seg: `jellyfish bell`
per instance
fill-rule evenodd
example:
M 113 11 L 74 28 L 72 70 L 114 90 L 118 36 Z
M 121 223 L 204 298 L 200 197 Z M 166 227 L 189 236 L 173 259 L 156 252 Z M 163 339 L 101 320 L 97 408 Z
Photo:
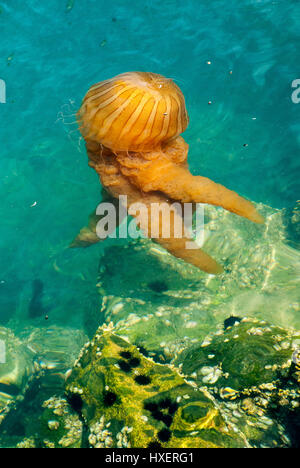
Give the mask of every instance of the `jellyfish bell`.
M 129 72 L 101 82 L 92 86 L 85 97 L 78 113 L 78 119 L 81 132 L 85 139 L 99 143 L 117 153 L 121 151 L 145 152 L 159 149 L 166 143 L 176 138 L 188 127 L 188 115 L 186 110 L 184 97 L 178 86 L 170 79 L 158 74 L 142 72 Z

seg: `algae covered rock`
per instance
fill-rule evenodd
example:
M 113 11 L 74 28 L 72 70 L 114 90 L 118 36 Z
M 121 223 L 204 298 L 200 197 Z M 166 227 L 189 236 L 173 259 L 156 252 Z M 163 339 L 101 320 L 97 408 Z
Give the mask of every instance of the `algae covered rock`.
M 0 369 L 0 446 L 5 447 L 49 447 L 81 446 L 81 439 L 79 435 L 81 424 L 76 414 L 64 399 L 65 372 L 70 371 L 83 344 L 87 341 L 87 337 L 82 330 L 53 326 L 38 328 L 28 327 L 19 331 L 18 337 L 10 330 L 6 328 L 0 328 L 0 338 L 2 345 Z
M 203 384 L 215 386 L 219 388 L 230 387 L 237 391 L 270 382 L 276 379 L 280 371 L 290 367 L 293 353 L 300 340 L 300 333 L 294 333 L 279 327 L 253 319 L 244 319 L 240 322 L 236 321 L 234 325 L 210 335 L 204 341 L 185 350 L 175 359 L 175 364 L 181 365 L 183 373 L 191 376 Z
M 53 396 L 42 402 L 35 400 L 31 411 L 27 404 L 20 409 L 14 420 L 6 422 L 5 430 L 6 436 L 1 436 L 0 441 L 2 447 L 33 448 L 80 448 L 82 444 L 83 425 L 78 415 L 70 406 L 64 397 Z M 19 430 L 17 417 L 21 420 L 23 431 Z
M 40 420 L 39 443 L 46 448 L 80 448 L 82 441 L 83 424 L 78 415 L 70 406 L 64 398 L 52 397 L 43 403 L 44 410 Z
M 172 367 L 155 363 L 141 354 L 136 347 L 113 333 L 110 329 L 100 328 L 92 341 L 84 347 L 66 384 L 66 389 L 69 403 L 84 419 L 89 428 L 89 446 L 100 448 L 105 447 L 238 447 L 247 446 L 247 442 L 236 428 L 226 423 L 219 409 L 210 394 L 200 390 L 186 382 L 182 376 Z
M 253 319 L 231 320 L 231 325 L 207 337 L 204 341 L 185 350 L 174 360 L 175 364 L 181 368 L 183 373 L 200 385 L 204 386 L 219 399 L 223 412 L 230 421 L 235 424 L 253 446 L 268 447 L 288 446 L 293 445 L 296 434 L 300 426 L 300 415 L 299 411 L 300 397 L 297 352 L 300 341 L 300 333 L 287 330 Z

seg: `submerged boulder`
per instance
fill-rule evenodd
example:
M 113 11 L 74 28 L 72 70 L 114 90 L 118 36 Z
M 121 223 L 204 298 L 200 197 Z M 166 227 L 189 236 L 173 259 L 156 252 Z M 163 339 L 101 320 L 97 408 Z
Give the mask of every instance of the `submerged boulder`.
M 113 447 L 244 447 L 248 445 L 244 437 L 235 427 L 226 423 L 217 405 L 209 393 L 201 390 L 185 381 L 175 368 L 157 363 L 141 354 L 137 348 L 115 334 L 110 329 L 100 328 L 91 342 L 84 347 L 66 384 L 68 400 L 72 407 L 82 416 L 89 428 L 89 445 L 96 448 Z
M 82 443 L 83 428 L 83 424 L 77 413 L 69 405 L 65 398 L 60 398 L 54 396 L 42 403 L 44 410 L 40 420 L 39 443 L 46 448 L 80 448 Z
M 300 250 L 300 200 L 298 200 L 292 208 L 287 208 L 283 210 L 283 220 L 286 228 L 286 232 L 287 242 L 294 248 Z
M 145 348 L 151 353 L 162 355 L 162 362 L 168 362 L 175 353 L 197 341 L 203 340 L 208 333 L 233 314 L 265 320 L 275 325 L 300 329 L 299 307 L 300 299 L 300 252 L 288 245 L 283 212 L 263 205 L 261 210 L 267 220 L 264 226 L 257 226 L 215 207 L 205 206 L 204 249 L 225 266 L 225 273 L 217 276 L 207 275 L 196 268 L 174 257 L 153 242 L 147 239 L 132 240 L 126 245 L 120 240 L 109 240 L 99 263 L 98 289 L 102 306 L 86 318 L 90 335 L 93 335 L 99 324 L 112 322 L 119 334 L 127 337 L 132 343 Z M 168 346 L 159 346 L 165 342 Z
M 0 393 L 0 446 L 5 447 L 32 447 L 46 447 L 48 442 L 52 446 L 81 446 L 75 436 L 78 432 L 78 416 L 63 398 L 66 372 L 70 371 L 82 346 L 88 339 L 82 330 L 52 326 L 51 327 L 37 328 L 30 327 L 22 329 L 17 336 L 8 328 L 0 328 Z M 58 414 L 60 416 L 59 427 L 56 427 L 56 420 Z M 50 401 L 49 405 L 44 405 L 44 401 Z M 51 407 L 52 397 L 55 401 Z
M 181 352 L 174 362 L 188 378 L 193 380 L 196 384 L 209 390 L 219 401 L 224 412 L 229 420 L 237 425 L 253 446 L 266 447 L 295 446 L 300 424 L 299 350 L 300 340 L 300 332 L 296 332 L 253 319 L 231 320 L 232 325 L 209 335 L 203 342 L 195 345 Z
M 28 327 L 23 330 L 20 335 L 27 347 L 34 353 L 35 361 L 35 366 L 41 370 L 41 380 L 40 384 L 48 395 L 52 393 L 62 393 L 64 388 L 65 378 L 64 374 L 72 367 L 82 347 L 88 338 L 84 331 L 79 329 L 63 327 L 52 325 L 52 326 L 40 328 Z
M 240 322 L 236 322 L 224 330 L 220 330 L 207 336 L 205 340 L 183 351 L 175 360 L 175 364 L 180 365 L 184 374 L 191 375 L 201 384 L 215 386 L 221 388 L 228 386 L 238 391 L 276 380 L 281 372 L 290 367 L 293 353 L 300 342 L 300 334 L 257 320 L 244 318 Z
M 15 407 L 18 401 L 22 400 L 30 382 L 37 371 L 37 369 L 34 364 L 34 353 L 9 329 L 4 327 L 0 327 L 0 407 L 0 425 L 10 410 Z
M 299 404 L 300 356 L 298 347 L 300 335 L 257 320 L 232 317 L 216 333 L 212 333 L 200 343 L 194 344 L 177 355 L 171 364 L 156 362 L 117 333 L 113 326 L 99 328 L 92 340 L 84 345 L 72 369 L 66 373 L 65 395 L 55 395 L 38 403 L 29 399 L 20 414 L 26 414 L 23 438 L 15 439 L 11 445 L 23 447 L 29 446 L 53 448 L 68 447 L 121 448 L 147 447 L 151 448 L 228 447 L 284 447 L 297 446 L 296 440 L 300 424 Z M 15 428 L 16 419 L 11 421 Z
M 26 417 L 26 426 L 24 436 L 17 439 L 15 435 L 12 439 L 6 438 L 6 446 L 15 446 L 18 448 L 79 448 L 82 446 L 83 424 L 78 415 L 69 405 L 65 398 L 53 396 L 40 404 L 35 403 L 34 411 Z

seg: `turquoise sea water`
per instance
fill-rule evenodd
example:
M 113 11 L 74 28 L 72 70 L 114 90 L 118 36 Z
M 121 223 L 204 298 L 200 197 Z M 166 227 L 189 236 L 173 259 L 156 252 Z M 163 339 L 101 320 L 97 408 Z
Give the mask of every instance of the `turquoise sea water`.
M 0 209 L 1 225 L 0 248 L 0 326 L 9 326 L 19 330 L 28 325 L 36 327 L 61 326 L 81 328 L 88 334 L 95 329 L 86 326 L 90 315 L 101 308 L 101 296 L 96 286 L 105 246 L 123 245 L 113 240 L 84 249 L 69 249 L 68 245 L 87 221 L 89 215 L 101 199 L 98 177 L 88 166 L 85 149 L 77 129 L 75 114 L 85 93 L 92 84 L 126 71 L 149 71 L 173 78 L 185 94 L 190 123 L 184 136 L 190 147 L 189 160 L 192 173 L 204 175 L 234 190 L 253 201 L 277 210 L 292 210 L 299 198 L 300 188 L 300 105 L 292 102 L 292 81 L 300 78 L 300 6 L 298 1 L 245 0 L 241 2 L 220 0 L 169 0 L 121 1 L 108 2 L 101 0 L 54 0 L 50 2 L 10 0 L 0 2 L 0 78 L 6 82 L 6 103 L 0 104 Z M 271 279 L 279 295 L 271 297 L 271 309 L 266 313 L 282 326 L 299 327 L 299 251 L 291 247 L 283 247 L 283 268 Z M 252 301 L 237 299 L 243 279 L 243 272 L 233 280 L 216 286 L 216 295 L 222 287 L 231 291 L 224 314 L 248 312 L 263 318 L 264 312 L 261 307 L 257 313 Z M 240 238 L 245 231 L 261 247 L 267 237 L 266 231 L 248 231 L 248 225 L 242 224 Z M 255 247 L 248 259 L 252 272 L 259 268 L 262 257 L 254 258 Z M 235 251 L 234 216 L 230 225 L 230 248 Z M 266 278 L 261 282 L 268 281 L 271 260 L 264 263 Z M 116 251 L 122 268 L 122 249 Z M 117 292 L 119 283 L 113 283 L 112 290 Z M 284 271 L 289 271 L 289 278 L 283 279 Z M 161 302 L 155 296 L 146 300 Z M 129 256 L 125 267 L 131 269 Z M 242 263 L 242 256 L 232 261 Z M 292 240 L 299 246 L 299 237 Z M 247 262 L 242 267 L 247 272 Z

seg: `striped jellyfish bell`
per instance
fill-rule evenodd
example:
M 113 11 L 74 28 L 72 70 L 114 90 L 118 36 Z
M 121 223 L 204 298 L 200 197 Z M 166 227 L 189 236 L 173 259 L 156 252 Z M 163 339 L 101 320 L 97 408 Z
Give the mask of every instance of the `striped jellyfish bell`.
M 186 109 L 184 96 L 178 86 L 170 79 L 158 74 L 142 72 L 129 72 L 101 82 L 91 87 L 84 99 L 78 114 L 78 119 L 81 133 L 86 140 L 96 141 L 115 152 L 122 151 L 150 151 L 160 148 L 162 144 L 174 139 L 184 131 L 188 124 L 188 117 Z

